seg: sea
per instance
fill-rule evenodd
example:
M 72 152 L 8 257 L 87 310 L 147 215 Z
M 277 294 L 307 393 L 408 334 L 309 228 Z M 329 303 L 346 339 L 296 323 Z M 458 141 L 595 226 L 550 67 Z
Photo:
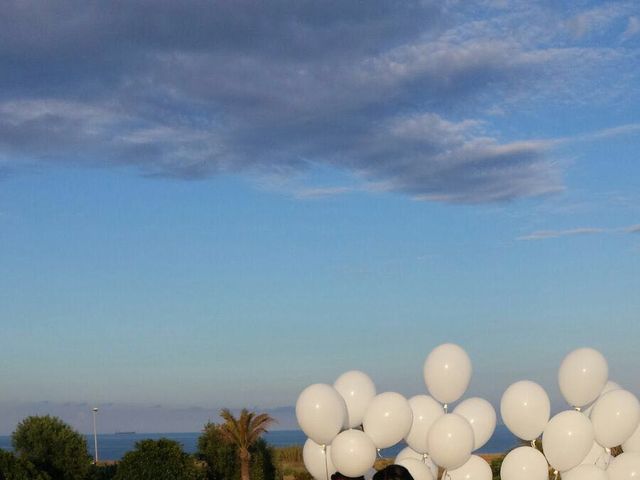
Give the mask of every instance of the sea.
M 135 443 L 141 440 L 167 438 L 180 442 L 187 453 L 194 453 L 197 448 L 197 442 L 200 432 L 192 432 L 190 433 L 132 433 L 98 434 L 98 451 L 100 460 L 120 460 L 126 452 L 134 449 Z M 479 449 L 477 453 L 501 453 L 506 452 L 518 445 L 519 441 L 504 425 L 498 425 L 492 437 L 486 445 Z M 269 444 L 275 447 L 296 446 L 302 446 L 306 440 L 305 434 L 299 430 L 268 431 L 263 437 Z M 393 447 L 381 450 L 380 455 L 385 458 L 393 458 L 406 446 L 403 442 Z M 0 448 L 6 450 L 12 450 L 10 436 L 0 436 Z M 94 457 L 94 440 L 93 435 L 86 435 L 90 455 Z

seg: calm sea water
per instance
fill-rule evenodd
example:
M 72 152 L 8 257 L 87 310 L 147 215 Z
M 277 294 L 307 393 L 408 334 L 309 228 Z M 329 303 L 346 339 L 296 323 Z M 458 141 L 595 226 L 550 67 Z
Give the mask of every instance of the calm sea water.
M 196 452 L 198 438 L 201 433 L 158 433 L 144 434 L 140 433 L 130 434 L 98 434 L 98 448 L 100 460 L 119 460 L 128 451 L 133 449 L 137 441 L 145 439 L 151 439 L 168 438 L 180 442 L 188 453 Z M 492 438 L 484 447 L 479 450 L 480 453 L 499 453 L 508 451 L 518 443 L 518 439 L 511 434 L 505 426 L 498 425 Z M 306 437 L 302 431 L 295 430 L 289 431 L 278 431 L 268 432 L 264 437 L 267 442 L 273 446 L 278 447 L 297 445 L 303 446 Z M 394 447 L 380 451 L 383 457 L 393 457 L 406 445 L 400 444 Z M 10 436 L 0 436 L 0 448 L 7 450 L 12 450 Z M 93 457 L 93 436 L 87 434 L 87 443 L 91 454 Z

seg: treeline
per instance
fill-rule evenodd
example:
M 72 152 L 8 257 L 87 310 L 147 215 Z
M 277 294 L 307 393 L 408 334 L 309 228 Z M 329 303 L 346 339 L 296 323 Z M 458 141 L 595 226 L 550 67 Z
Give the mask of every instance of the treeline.
M 179 442 L 165 438 L 157 440 L 142 440 L 117 463 L 94 465 L 88 450 L 85 437 L 58 418 L 50 416 L 32 416 L 23 420 L 12 434 L 13 452 L 0 450 L 0 480 L 281 480 L 283 475 L 276 466 L 276 452 L 260 436 L 272 419 L 244 410 L 237 419 L 226 410 L 227 416 L 224 423 L 219 424 L 209 423 L 205 425 L 197 443 L 197 452 L 192 455 L 186 453 Z M 245 436 L 256 426 L 256 418 L 262 422 L 260 429 L 253 429 L 254 435 Z

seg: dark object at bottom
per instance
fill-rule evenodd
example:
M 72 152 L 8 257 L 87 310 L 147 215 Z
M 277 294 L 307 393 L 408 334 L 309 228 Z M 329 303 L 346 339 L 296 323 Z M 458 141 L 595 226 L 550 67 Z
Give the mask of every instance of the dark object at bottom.
M 391 464 L 377 472 L 373 477 L 373 480 L 413 480 L 413 478 L 407 469 L 401 465 Z

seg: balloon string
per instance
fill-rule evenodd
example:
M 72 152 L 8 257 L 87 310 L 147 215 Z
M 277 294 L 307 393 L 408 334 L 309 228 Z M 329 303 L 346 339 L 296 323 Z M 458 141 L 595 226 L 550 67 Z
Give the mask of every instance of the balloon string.
M 609 448 L 605 448 L 604 452 L 602 452 L 594 462 L 594 465 L 600 468 L 606 469 L 607 468 L 610 461 L 610 450 Z
M 451 478 L 447 470 L 445 469 L 443 472 L 441 479 L 442 480 L 450 479 Z
M 554 470 L 554 480 L 557 480 L 559 475 L 559 474 L 558 470 Z
M 605 467 L 606 470 L 609 466 L 612 459 L 611 450 L 609 447 L 605 448 L 605 452 L 606 456 L 604 461 Z
M 322 446 L 322 450 L 324 455 L 325 471 L 326 476 L 326 480 L 329 480 L 328 465 L 327 453 L 326 449 L 326 445 L 323 444 Z

